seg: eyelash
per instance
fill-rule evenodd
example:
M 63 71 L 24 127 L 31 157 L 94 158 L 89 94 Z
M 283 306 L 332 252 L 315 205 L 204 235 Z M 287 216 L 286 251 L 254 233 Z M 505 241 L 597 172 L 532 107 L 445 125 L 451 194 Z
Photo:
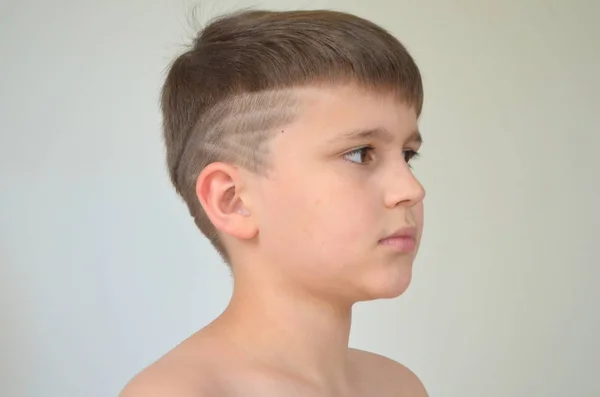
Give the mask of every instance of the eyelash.
M 347 160 L 353 163 L 359 165 L 365 165 L 366 162 L 360 163 L 350 160 L 348 160 L 349 156 L 361 153 L 363 151 L 370 150 L 374 150 L 374 148 L 370 146 L 365 146 L 355 149 L 350 152 L 346 153 L 344 156 Z M 408 149 L 407 149 L 403 151 L 405 158 L 406 163 L 408 163 L 411 168 L 410 161 L 415 159 L 418 158 L 419 154 L 418 152 Z

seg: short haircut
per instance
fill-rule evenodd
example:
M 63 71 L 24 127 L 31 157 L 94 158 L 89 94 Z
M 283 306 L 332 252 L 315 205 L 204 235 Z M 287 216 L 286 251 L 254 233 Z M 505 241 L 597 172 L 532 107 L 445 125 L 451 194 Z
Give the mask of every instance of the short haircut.
M 393 94 L 420 114 L 423 102 L 423 90 L 420 72 L 412 57 L 401 43 L 383 28 L 365 19 L 347 13 L 325 10 L 283 11 L 244 10 L 212 20 L 199 32 L 189 49 L 174 60 L 170 67 L 162 89 L 161 104 L 167 163 L 172 183 L 187 205 L 197 225 L 228 264 L 229 256 L 215 228 L 206 215 L 196 195 L 195 184 L 200 173 L 208 164 L 219 161 L 235 164 L 257 173 L 265 172 L 269 164 L 268 142 L 277 128 L 293 121 L 295 104 L 294 88 L 319 84 L 356 84 L 367 89 Z

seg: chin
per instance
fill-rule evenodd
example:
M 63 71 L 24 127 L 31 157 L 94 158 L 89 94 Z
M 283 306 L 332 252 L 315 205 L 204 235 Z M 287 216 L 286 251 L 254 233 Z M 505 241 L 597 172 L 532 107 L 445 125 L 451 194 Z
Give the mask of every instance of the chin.
M 390 299 L 398 297 L 404 293 L 408 288 L 411 282 L 412 276 L 412 265 L 400 268 L 396 267 L 391 271 L 385 271 L 365 277 L 365 284 L 363 284 L 365 295 L 365 300 L 386 299 Z

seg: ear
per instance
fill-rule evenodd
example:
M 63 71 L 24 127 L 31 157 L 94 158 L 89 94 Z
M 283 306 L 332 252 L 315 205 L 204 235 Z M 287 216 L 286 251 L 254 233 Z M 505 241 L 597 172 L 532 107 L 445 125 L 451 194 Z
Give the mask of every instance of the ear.
M 244 181 L 237 167 L 220 162 L 210 164 L 202 170 L 196 182 L 196 194 L 205 212 L 217 230 L 240 239 L 249 239 L 254 237 L 258 231 L 250 210 L 242 197 L 244 192 Z

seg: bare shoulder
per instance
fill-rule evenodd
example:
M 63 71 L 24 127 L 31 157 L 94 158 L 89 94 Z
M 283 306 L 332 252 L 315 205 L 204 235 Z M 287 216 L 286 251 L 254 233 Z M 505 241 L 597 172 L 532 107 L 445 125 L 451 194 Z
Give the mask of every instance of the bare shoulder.
M 165 397 L 169 396 L 190 397 L 201 397 L 197 391 L 191 386 L 182 382 L 177 377 L 163 371 L 159 371 L 149 367 L 136 376 L 130 381 L 119 395 L 119 397 Z
M 219 390 L 219 381 L 211 364 L 211 352 L 200 352 L 188 343 L 183 343 L 132 378 L 118 397 L 201 397 L 224 396 L 223 390 Z
M 349 358 L 358 370 L 367 378 L 369 383 L 384 385 L 390 388 L 390 393 L 396 396 L 427 397 L 427 392 L 421 380 L 409 369 L 405 366 L 387 357 L 374 353 L 356 349 L 350 349 L 349 354 Z
M 176 364 L 167 368 L 166 363 L 159 361 L 139 373 L 128 383 L 118 397 L 169 397 L 173 396 L 182 397 L 209 397 L 216 394 L 211 393 L 211 378 L 199 371 L 192 376 L 188 369 Z

